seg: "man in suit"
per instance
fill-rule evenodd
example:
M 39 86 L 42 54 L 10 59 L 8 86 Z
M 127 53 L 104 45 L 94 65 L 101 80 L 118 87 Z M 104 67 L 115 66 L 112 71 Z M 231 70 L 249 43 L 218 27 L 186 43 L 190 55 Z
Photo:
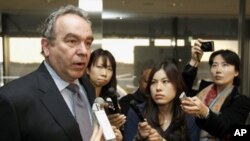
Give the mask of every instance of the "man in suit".
M 51 14 L 45 21 L 42 31 L 42 40 L 41 38 L 42 54 L 46 57 L 37 70 L 25 76 L 11 82 L 0 88 L 0 140 L 3 141 L 82 141 L 83 139 L 77 122 L 74 117 L 75 115 L 72 98 L 71 98 L 73 94 L 67 89 L 68 85 L 73 83 L 77 85 L 88 100 L 86 108 L 89 108 L 89 115 L 83 115 L 83 118 L 91 118 L 91 106 L 93 103 L 95 96 L 95 92 L 93 87 L 85 75 L 85 70 L 89 61 L 91 49 L 91 45 L 93 41 L 93 35 L 90 21 L 88 20 L 87 13 L 79 8 L 69 5 L 70 6 L 63 7 Z M 88 129 L 92 131 L 94 129 Z

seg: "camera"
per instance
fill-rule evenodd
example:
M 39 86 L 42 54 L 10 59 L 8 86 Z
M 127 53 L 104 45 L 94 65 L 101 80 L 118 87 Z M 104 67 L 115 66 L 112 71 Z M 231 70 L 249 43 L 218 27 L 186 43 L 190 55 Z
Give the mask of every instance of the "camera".
M 206 42 L 202 42 L 201 49 L 205 52 L 215 51 L 214 50 L 214 42 L 213 41 L 210 41 Z

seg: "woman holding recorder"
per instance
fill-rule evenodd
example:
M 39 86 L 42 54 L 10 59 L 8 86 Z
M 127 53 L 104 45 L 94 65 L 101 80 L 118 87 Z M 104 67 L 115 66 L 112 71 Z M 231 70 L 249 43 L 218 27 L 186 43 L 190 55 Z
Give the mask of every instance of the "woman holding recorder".
M 101 97 L 104 99 L 111 93 L 110 91 L 112 88 L 112 94 L 116 92 L 117 81 L 116 76 L 116 62 L 114 56 L 107 50 L 105 50 L 100 48 L 95 50 L 91 53 L 91 54 L 90 58 L 86 72 L 88 77 L 89 77 L 90 81 L 95 88 L 96 93 L 96 97 Z M 126 120 L 126 119 L 125 115 L 118 113 L 108 113 L 108 117 L 112 125 L 117 127 L 119 129 L 123 126 Z
M 137 141 L 145 140 L 150 141 L 188 141 L 190 134 L 188 134 L 187 120 L 185 115 L 180 106 L 180 101 L 179 96 L 184 90 L 185 85 L 182 79 L 181 73 L 177 69 L 176 65 L 169 61 L 165 61 L 153 67 L 149 77 L 146 90 L 146 94 L 148 95 L 148 100 L 144 103 L 139 105 L 139 109 L 141 110 L 145 120 L 139 119 L 136 114 L 137 113 L 130 108 L 127 115 L 127 122 L 125 123 L 124 134 L 124 141 L 132 141 L 133 139 Z
M 239 94 L 238 89 L 239 85 L 240 61 L 239 56 L 235 52 L 228 50 L 219 50 L 212 53 L 209 59 L 209 63 L 211 75 L 213 80 L 211 83 L 202 81 L 200 84 L 199 90 L 197 91 L 191 90 L 197 73 L 199 63 L 201 58 L 203 54 L 203 50 L 201 48 L 202 40 L 198 39 L 195 43 L 191 50 L 192 57 L 189 63 L 185 68 L 183 73 L 183 77 L 186 84 L 190 91 L 188 94 L 189 97 L 185 98 L 182 102 L 181 106 L 183 110 L 187 113 L 195 116 L 195 121 L 197 126 L 201 129 L 200 132 L 199 140 L 204 141 L 210 140 L 227 139 L 231 139 L 229 134 L 231 125 L 237 125 L 245 123 L 249 113 L 250 109 L 250 99 L 243 95 Z

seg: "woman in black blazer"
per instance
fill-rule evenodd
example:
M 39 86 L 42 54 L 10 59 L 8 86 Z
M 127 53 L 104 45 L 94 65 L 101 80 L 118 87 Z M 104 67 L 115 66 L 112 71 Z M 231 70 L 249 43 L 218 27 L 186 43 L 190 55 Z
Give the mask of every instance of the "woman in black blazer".
M 228 50 L 219 50 L 212 53 L 209 59 L 210 70 L 212 76 L 213 82 L 209 82 L 201 81 L 199 90 L 197 91 L 192 90 L 192 86 L 194 82 L 197 72 L 197 67 L 203 54 L 201 47 L 202 40 L 198 40 L 192 48 L 192 56 L 191 60 L 184 70 L 183 75 L 186 84 L 190 91 L 187 98 L 183 100 L 181 105 L 183 110 L 187 113 L 195 116 L 195 120 L 197 125 L 200 129 L 200 135 L 199 140 L 208 139 L 216 140 L 217 139 L 230 139 L 230 126 L 235 125 L 244 124 L 248 116 L 250 109 L 250 99 L 247 97 L 238 93 L 240 66 L 240 60 L 237 54 L 232 51 Z

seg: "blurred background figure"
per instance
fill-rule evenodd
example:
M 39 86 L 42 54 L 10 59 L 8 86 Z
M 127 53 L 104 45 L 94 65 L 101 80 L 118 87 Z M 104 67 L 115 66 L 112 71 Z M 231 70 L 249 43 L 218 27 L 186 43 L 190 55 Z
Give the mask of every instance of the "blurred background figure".
M 136 103 L 140 104 L 146 101 L 147 97 L 146 98 L 146 93 L 145 93 L 148 80 L 150 72 L 151 72 L 151 67 L 147 67 L 149 68 L 145 68 L 142 72 L 140 76 L 139 82 L 139 86 L 137 90 L 133 93 L 132 94 L 128 94 L 120 99 L 119 101 L 121 108 L 121 112 L 126 115 L 127 115 L 127 113 L 130 107 L 130 101 L 135 99 Z

